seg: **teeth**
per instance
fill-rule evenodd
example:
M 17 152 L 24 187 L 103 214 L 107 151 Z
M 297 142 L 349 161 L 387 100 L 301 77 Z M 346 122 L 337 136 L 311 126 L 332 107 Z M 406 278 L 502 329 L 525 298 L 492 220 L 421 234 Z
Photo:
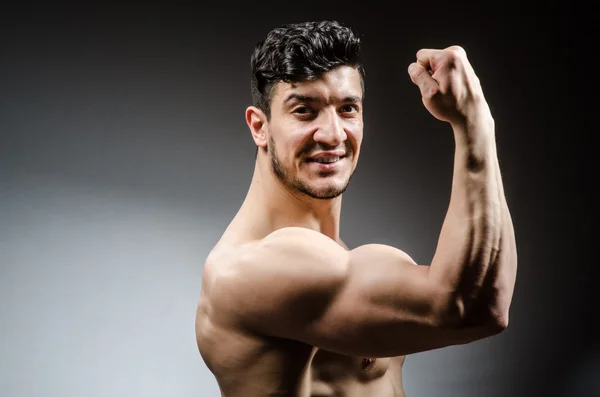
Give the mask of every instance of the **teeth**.
M 338 156 L 335 157 L 319 158 L 313 160 L 320 163 L 332 163 L 337 161 L 341 158 Z

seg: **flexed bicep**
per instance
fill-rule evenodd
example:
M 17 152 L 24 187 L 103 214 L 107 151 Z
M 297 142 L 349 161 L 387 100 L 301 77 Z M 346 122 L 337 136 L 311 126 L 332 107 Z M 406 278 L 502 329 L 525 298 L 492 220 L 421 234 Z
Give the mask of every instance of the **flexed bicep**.
M 268 336 L 295 340 L 342 354 L 375 357 L 391 357 L 462 342 L 460 331 L 451 330 L 452 291 L 445 290 L 429 277 L 428 266 L 417 266 L 404 251 L 385 245 L 369 244 L 347 252 L 330 238 L 311 230 L 299 228 L 287 228 L 276 231 L 261 241 L 249 245 L 240 251 L 237 262 L 230 267 L 231 271 L 219 280 L 220 286 L 216 287 L 220 309 L 232 313 L 239 325 L 252 332 Z

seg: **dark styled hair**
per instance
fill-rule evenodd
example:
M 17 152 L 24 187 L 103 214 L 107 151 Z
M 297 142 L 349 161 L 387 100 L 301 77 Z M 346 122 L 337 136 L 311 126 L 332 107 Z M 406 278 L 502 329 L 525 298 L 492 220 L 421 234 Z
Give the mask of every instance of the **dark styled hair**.
M 257 44 L 251 57 L 251 64 L 252 76 L 251 85 L 253 105 L 262 110 L 270 118 L 270 105 L 274 86 L 279 82 L 286 82 L 290 83 L 317 79 L 324 73 L 342 65 L 354 67 L 359 71 L 361 78 L 361 84 L 364 92 L 364 84 L 363 80 L 365 72 L 360 59 L 360 38 L 349 28 L 336 21 L 319 21 L 283 25 L 270 31 L 262 41 Z

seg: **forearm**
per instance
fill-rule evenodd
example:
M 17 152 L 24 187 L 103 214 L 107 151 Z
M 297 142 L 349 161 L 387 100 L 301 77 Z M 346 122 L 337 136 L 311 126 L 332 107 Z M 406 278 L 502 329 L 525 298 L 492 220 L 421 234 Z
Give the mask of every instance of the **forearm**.
M 473 308 L 469 311 L 466 321 L 466 325 L 477 326 L 488 324 L 501 324 L 505 327 L 508 323 L 509 311 L 514 289 L 517 271 L 517 254 L 515 234 L 509 209 L 503 194 L 501 198 L 503 204 L 502 221 L 503 226 L 500 244 L 500 250 L 494 263 L 494 271 L 489 272 L 483 286 L 481 287 L 479 296 L 475 302 Z
M 509 243 L 507 236 L 509 225 L 506 218 L 508 211 L 506 203 L 496 151 L 494 125 L 493 118 L 485 114 L 468 125 L 453 126 L 455 137 L 455 153 L 451 196 L 448 210 L 442 226 L 436 251 L 431 265 L 430 276 L 438 284 L 448 292 L 451 321 L 462 322 L 474 307 L 495 310 L 493 300 L 499 297 L 492 292 L 492 286 L 499 287 L 498 283 L 504 276 L 499 266 L 500 258 L 505 258 L 507 254 L 505 248 Z

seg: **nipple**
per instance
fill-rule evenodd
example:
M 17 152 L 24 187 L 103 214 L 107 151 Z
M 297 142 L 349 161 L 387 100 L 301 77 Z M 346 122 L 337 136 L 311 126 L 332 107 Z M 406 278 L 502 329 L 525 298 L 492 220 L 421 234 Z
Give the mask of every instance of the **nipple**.
M 364 371 L 368 371 L 372 369 L 375 365 L 376 358 L 362 358 L 362 370 Z

